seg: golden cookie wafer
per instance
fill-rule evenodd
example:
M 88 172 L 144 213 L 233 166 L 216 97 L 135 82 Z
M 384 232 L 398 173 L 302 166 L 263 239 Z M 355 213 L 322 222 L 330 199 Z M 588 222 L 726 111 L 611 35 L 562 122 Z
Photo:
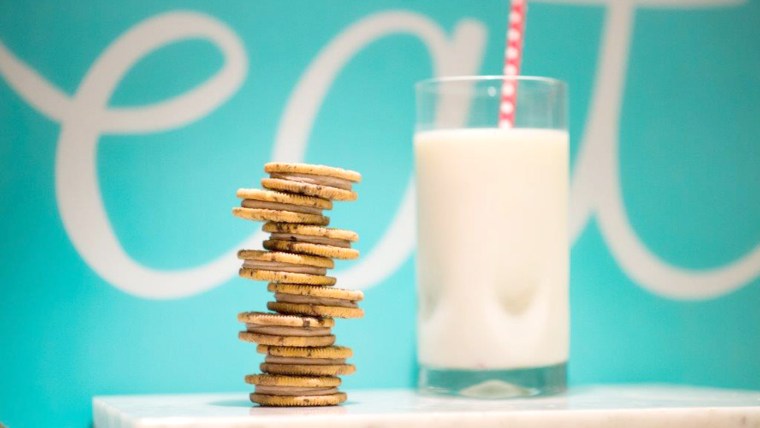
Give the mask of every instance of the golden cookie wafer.
M 305 304 L 278 302 L 267 302 L 267 308 L 276 312 L 286 314 L 296 314 L 316 316 L 321 316 L 339 318 L 363 318 L 364 312 L 361 308 L 333 306 L 328 306 L 309 304 Z
M 251 393 L 249 397 L 252 402 L 262 406 L 281 407 L 306 407 L 329 406 L 337 405 L 346 401 L 347 395 L 341 391 L 336 393 L 328 395 L 308 396 L 291 396 L 271 395 L 255 393 Z
M 278 251 L 313 255 L 332 258 L 343 259 L 355 259 L 359 257 L 359 251 L 351 248 L 343 248 L 332 246 L 317 244 L 279 240 L 270 239 L 264 241 L 263 245 L 265 249 L 273 251 Z
M 338 290 L 333 293 L 326 292 L 321 290 L 314 290 L 317 292 L 303 292 L 291 285 L 290 287 L 278 287 L 277 284 L 269 284 L 268 290 L 274 292 L 275 300 L 282 303 L 301 304 L 317 306 L 352 308 L 358 308 L 358 301 L 354 298 L 361 298 L 362 294 L 353 290 Z M 328 297 L 332 295 L 336 297 Z
M 321 347 L 333 345 L 335 341 L 335 335 L 315 336 L 285 336 L 253 333 L 246 331 L 241 331 L 238 333 L 239 339 L 244 341 L 267 345 L 297 347 Z
M 328 177 L 332 177 L 347 180 L 351 182 L 359 182 L 361 179 L 361 174 L 355 171 L 345 169 L 341 168 L 315 164 L 295 163 L 271 162 L 264 165 L 264 170 L 268 173 L 281 173 L 304 174 Z
M 340 386 L 341 382 L 340 378 L 331 376 L 314 377 L 302 376 L 290 376 L 261 374 L 250 374 L 245 376 L 245 382 L 249 384 L 258 385 L 288 387 L 313 388 L 321 388 L 336 387 Z
M 331 346 L 312 348 L 303 348 L 265 345 L 258 345 L 257 348 L 258 353 L 281 357 L 304 358 L 329 359 L 344 359 L 349 358 L 354 354 L 350 348 L 342 346 Z
M 332 318 L 304 317 L 305 316 L 287 315 L 272 313 L 257 312 L 242 312 L 238 314 L 237 318 L 240 323 L 253 324 L 268 326 L 297 327 L 332 327 L 336 324 Z
M 237 217 L 244 219 L 258 221 L 270 221 L 290 223 L 297 223 L 321 225 L 325 225 L 329 224 L 329 217 L 321 215 L 267 209 L 263 209 L 240 207 L 233 207 L 232 214 Z
M 263 225 L 262 230 L 272 233 L 277 233 L 298 235 L 310 237 L 316 237 L 340 240 L 352 242 L 358 241 L 359 237 L 357 233 L 349 230 L 310 225 L 287 223 L 268 222 Z
M 270 283 L 267 288 L 270 292 L 296 295 L 303 296 L 310 296 L 318 298 L 346 300 L 344 301 L 357 302 L 363 300 L 364 296 L 363 292 L 359 290 L 351 290 L 332 287 L 321 287 L 305 286 L 296 284 L 280 283 Z
M 239 275 L 245 278 L 262 281 L 290 283 L 299 284 L 330 286 L 336 284 L 336 278 L 328 276 L 276 271 L 260 270 L 245 268 L 240 268 Z

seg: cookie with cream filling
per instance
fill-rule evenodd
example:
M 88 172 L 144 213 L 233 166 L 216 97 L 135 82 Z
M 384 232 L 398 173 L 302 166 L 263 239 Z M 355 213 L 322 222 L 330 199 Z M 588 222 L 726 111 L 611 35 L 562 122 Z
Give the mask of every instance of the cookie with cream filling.
M 250 189 L 240 189 L 236 192 L 238 197 L 242 198 L 241 205 L 233 208 L 233 215 L 246 219 L 260 221 L 274 221 L 290 223 L 299 223 L 323 225 L 329 224 L 329 218 L 322 215 L 323 209 L 332 209 L 332 204 L 329 200 L 268 190 Z
M 249 396 L 252 402 L 265 406 L 314 406 L 337 405 L 346 400 L 346 395 L 337 389 L 341 382 L 339 378 L 332 376 L 289 376 L 262 374 L 255 374 L 245 376 L 245 382 L 255 385 L 255 391 Z
M 265 165 L 265 172 L 270 173 L 270 178 L 266 178 L 261 181 L 262 186 L 268 189 L 326 199 L 352 201 L 357 199 L 358 195 L 352 188 L 353 184 L 361 181 L 361 176 L 358 172 L 321 165 L 273 162 Z
M 323 257 L 289 253 L 283 252 L 274 252 L 255 250 L 239 250 L 236 256 L 243 261 L 242 267 L 257 270 L 265 270 L 316 275 L 325 275 L 327 269 L 331 269 L 335 266 L 333 260 Z
M 244 341 L 267 345 L 286 346 L 299 346 L 314 347 L 329 346 L 334 343 L 335 337 L 331 333 L 331 329 L 334 325 L 334 320 L 330 318 L 318 318 L 256 312 L 243 312 L 238 315 L 238 321 L 246 324 L 246 331 L 239 332 L 239 338 Z

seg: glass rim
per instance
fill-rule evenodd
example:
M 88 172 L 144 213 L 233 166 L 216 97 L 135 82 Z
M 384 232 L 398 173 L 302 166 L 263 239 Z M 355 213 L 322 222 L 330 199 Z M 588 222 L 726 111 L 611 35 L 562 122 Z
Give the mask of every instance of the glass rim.
M 508 75 L 464 75 L 460 76 L 448 76 L 424 79 L 415 83 L 415 88 L 419 89 L 420 88 L 427 85 L 439 83 L 456 82 L 476 82 L 481 81 L 504 80 L 526 81 L 543 82 L 552 85 L 556 85 L 566 87 L 567 83 L 562 80 L 554 78 L 541 76 L 528 76 L 520 75 L 516 76 Z

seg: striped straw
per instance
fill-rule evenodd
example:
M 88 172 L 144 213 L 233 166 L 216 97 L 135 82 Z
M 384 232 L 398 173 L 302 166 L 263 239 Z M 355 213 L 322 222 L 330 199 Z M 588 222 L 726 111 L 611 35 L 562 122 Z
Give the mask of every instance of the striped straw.
M 522 55 L 525 23 L 527 5 L 525 0 L 512 0 L 509 15 L 508 29 L 507 33 L 503 74 L 506 76 L 519 76 Z M 502 93 L 499 116 L 499 126 L 502 128 L 511 128 L 514 124 L 516 104 L 516 81 L 512 79 L 505 79 L 502 86 Z

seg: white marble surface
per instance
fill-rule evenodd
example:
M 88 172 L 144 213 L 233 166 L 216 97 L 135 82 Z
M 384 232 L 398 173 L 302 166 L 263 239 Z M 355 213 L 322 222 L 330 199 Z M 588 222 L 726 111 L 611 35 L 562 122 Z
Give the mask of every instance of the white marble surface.
M 410 390 L 349 390 L 349 401 L 340 407 L 312 408 L 265 408 L 252 406 L 245 392 L 226 394 L 117 396 L 95 397 L 93 401 L 95 428 L 171 427 L 204 428 L 208 427 L 231 428 L 274 427 L 278 428 L 343 427 L 456 427 L 498 427 L 521 428 L 548 427 L 612 427 L 616 428 L 655 427 L 760 427 L 760 392 L 741 391 L 661 385 L 638 386 L 600 386 L 575 389 L 561 396 L 527 399 L 492 401 L 421 396 Z

